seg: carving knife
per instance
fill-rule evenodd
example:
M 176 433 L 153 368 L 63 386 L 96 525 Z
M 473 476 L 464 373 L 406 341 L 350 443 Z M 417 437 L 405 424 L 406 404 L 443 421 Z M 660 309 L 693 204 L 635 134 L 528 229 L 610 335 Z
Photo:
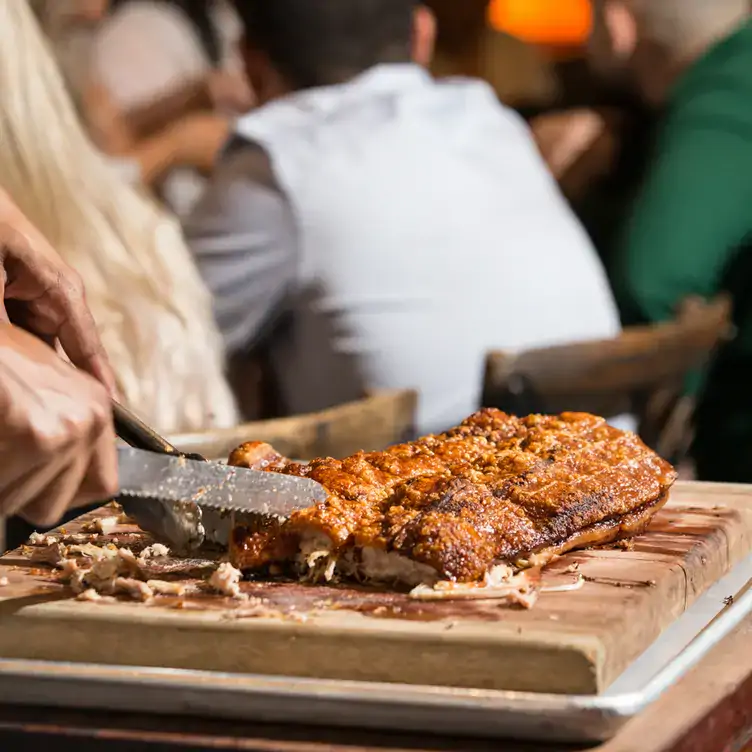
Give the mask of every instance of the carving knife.
M 130 446 L 118 448 L 120 490 L 117 500 L 141 528 L 168 542 L 178 551 L 189 551 L 200 547 L 205 540 L 226 546 L 234 520 L 250 515 L 286 517 L 293 511 L 307 507 L 327 498 L 327 492 L 321 485 L 310 479 L 232 467 L 208 461 L 199 455 L 182 453 L 127 409 L 113 400 L 112 404 L 114 423 L 118 436 Z
M 326 499 L 328 494 L 324 487 L 311 479 L 229 466 L 209 461 L 197 461 L 180 455 L 160 454 L 121 445 L 118 449 L 120 491 L 116 499 L 127 515 L 135 519 L 141 528 L 168 542 L 178 551 L 196 550 L 206 539 L 226 546 L 233 520 L 252 515 L 286 518 L 294 511 L 306 508 Z

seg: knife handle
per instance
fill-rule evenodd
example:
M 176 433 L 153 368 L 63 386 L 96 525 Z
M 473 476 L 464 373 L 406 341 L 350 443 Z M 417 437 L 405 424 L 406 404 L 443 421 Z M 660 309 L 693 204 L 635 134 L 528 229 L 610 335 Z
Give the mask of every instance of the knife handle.
M 177 449 L 129 410 L 113 399 L 112 405 L 114 425 L 117 436 L 131 446 L 135 448 L 160 454 L 178 456 L 201 461 L 205 461 L 204 457 L 194 454 L 186 454 Z

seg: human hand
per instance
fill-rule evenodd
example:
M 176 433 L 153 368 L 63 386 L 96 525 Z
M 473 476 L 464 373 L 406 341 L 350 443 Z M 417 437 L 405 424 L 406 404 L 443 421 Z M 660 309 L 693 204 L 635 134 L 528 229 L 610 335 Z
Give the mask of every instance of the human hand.
M 94 321 L 86 303 L 83 285 L 78 274 L 65 263 L 36 228 L 30 223 L 5 193 L 0 190 L 0 322 L 11 322 L 23 328 L 54 346 L 57 341 L 71 363 L 100 381 L 112 394 L 116 395 L 115 378 L 98 335 Z
M 57 523 L 69 507 L 108 499 L 117 493 L 117 457 L 109 394 L 96 380 L 60 359 L 52 349 L 33 336 L 7 323 L 0 323 L 0 474 L 0 516 L 19 514 L 34 525 L 50 527 Z
M 220 152 L 230 136 L 230 119 L 216 114 L 207 114 L 203 113 L 187 116 L 173 126 L 172 134 L 176 145 L 178 163 L 196 168 L 206 173 L 210 173 L 214 167 Z

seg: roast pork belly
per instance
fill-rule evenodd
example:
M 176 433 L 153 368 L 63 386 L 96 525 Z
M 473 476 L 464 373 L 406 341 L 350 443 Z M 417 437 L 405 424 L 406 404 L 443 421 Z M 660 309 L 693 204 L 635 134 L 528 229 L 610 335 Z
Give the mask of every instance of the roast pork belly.
M 494 409 L 483 409 L 444 434 L 428 436 L 378 452 L 359 452 L 345 459 L 320 458 L 304 464 L 285 459 L 267 444 L 248 443 L 235 450 L 229 460 L 232 465 L 312 478 L 329 490 L 328 499 L 283 519 L 262 519 L 234 527 L 230 545 L 231 563 L 245 572 L 266 573 L 272 566 L 318 582 L 338 577 L 415 586 L 433 586 L 442 581 L 493 586 L 523 568 L 543 565 L 556 555 L 578 547 L 604 544 L 641 533 L 666 500 L 676 471 L 633 434 L 610 427 L 602 418 L 580 413 L 518 418 Z

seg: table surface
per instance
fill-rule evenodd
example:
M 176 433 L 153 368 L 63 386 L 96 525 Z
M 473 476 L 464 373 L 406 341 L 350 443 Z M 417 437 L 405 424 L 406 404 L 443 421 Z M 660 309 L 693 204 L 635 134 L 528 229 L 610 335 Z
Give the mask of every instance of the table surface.
M 283 752 L 340 752 L 390 751 L 437 752 L 443 750 L 500 750 L 506 752 L 650 752 L 752 752 L 752 620 L 751 616 L 688 674 L 642 715 L 629 723 L 615 739 L 599 747 L 555 746 L 486 740 L 459 739 L 310 727 L 237 724 L 196 719 L 133 716 L 0 706 L 0 750 L 55 748 L 56 752 L 97 750 L 139 752 L 179 750 L 279 750 Z

